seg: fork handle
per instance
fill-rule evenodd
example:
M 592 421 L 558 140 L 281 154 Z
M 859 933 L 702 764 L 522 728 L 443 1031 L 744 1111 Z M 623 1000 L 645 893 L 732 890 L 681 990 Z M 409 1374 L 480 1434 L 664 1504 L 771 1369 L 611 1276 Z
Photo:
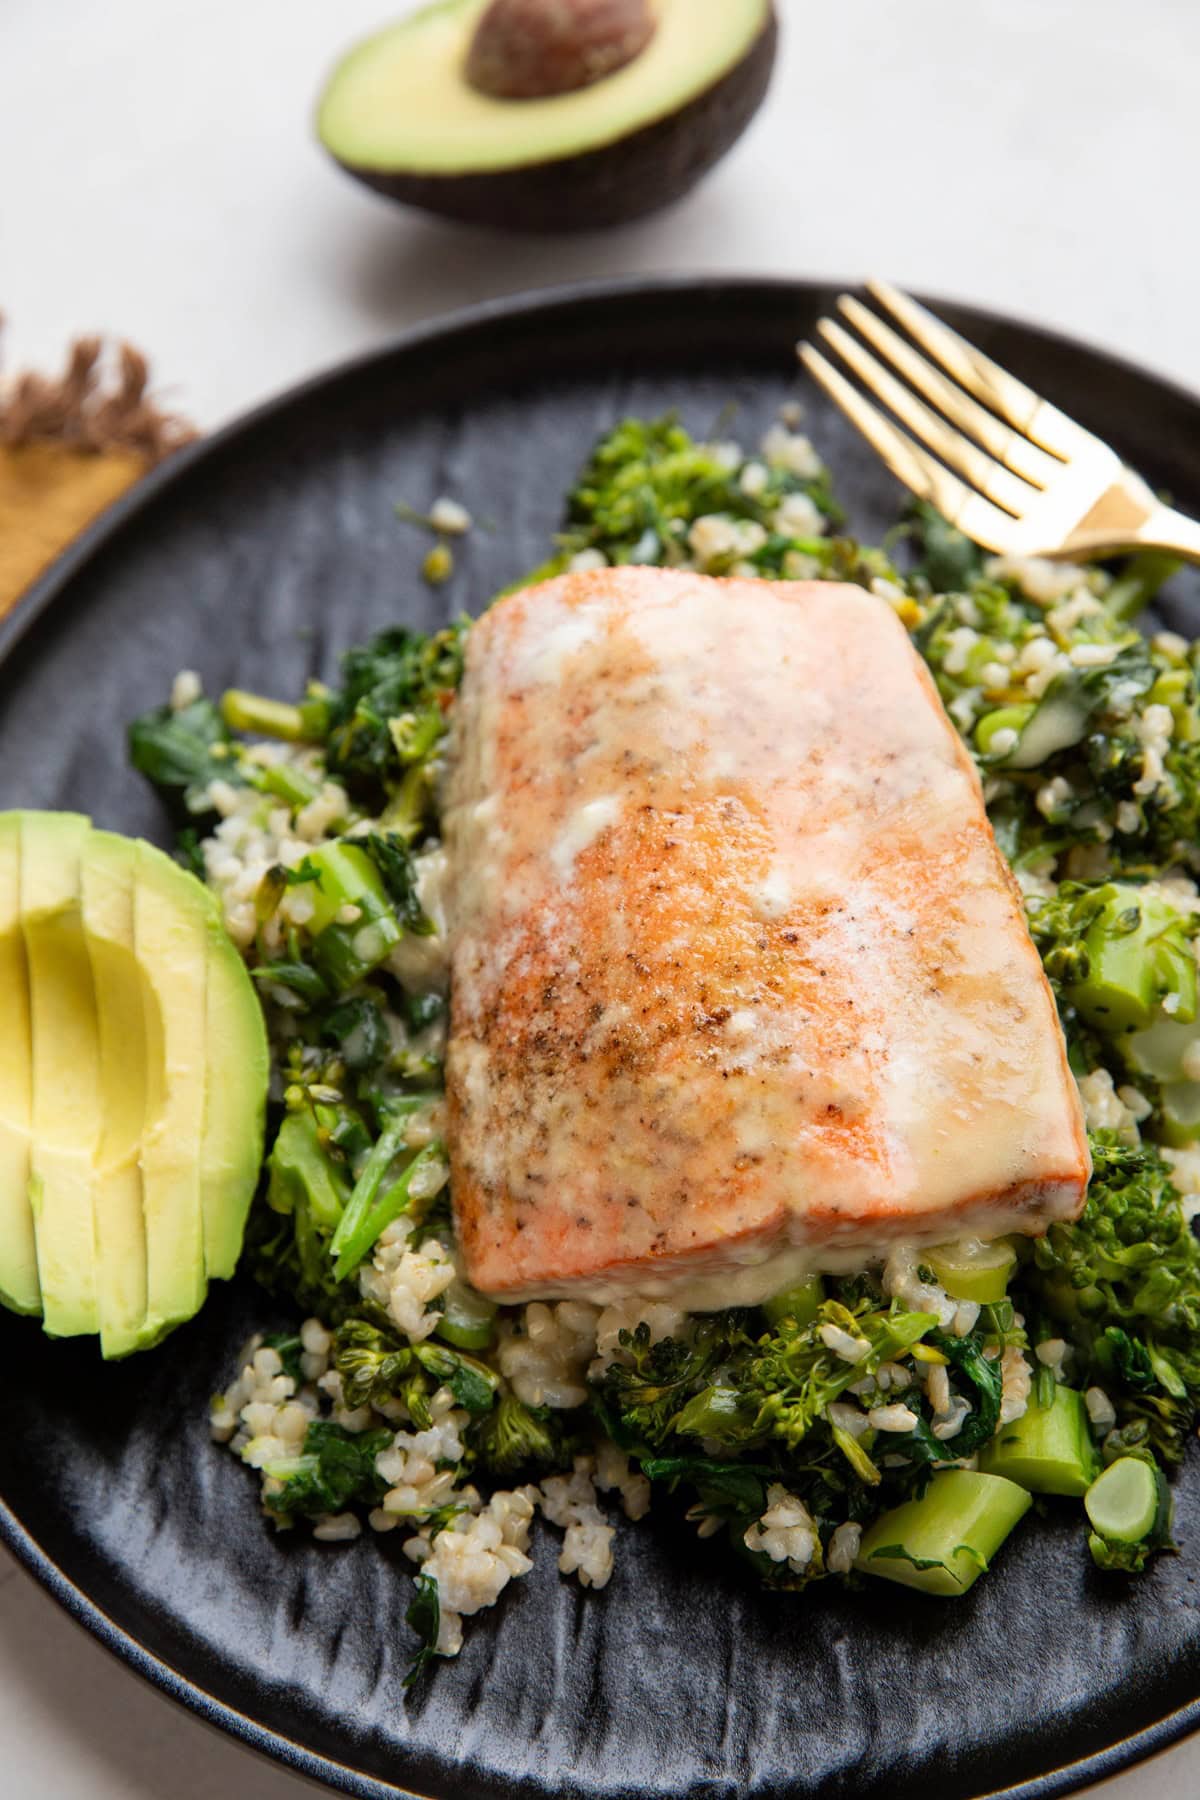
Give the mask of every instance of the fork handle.
M 1200 563 L 1200 523 L 1171 507 L 1158 504 L 1137 531 L 1136 540 L 1139 547 L 1162 550 L 1178 555 L 1192 562 Z

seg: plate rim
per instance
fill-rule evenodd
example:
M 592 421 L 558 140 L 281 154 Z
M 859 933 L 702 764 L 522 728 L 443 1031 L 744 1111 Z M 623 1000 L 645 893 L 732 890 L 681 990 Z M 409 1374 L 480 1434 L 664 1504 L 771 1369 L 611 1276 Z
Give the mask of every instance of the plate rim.
M 745 304 L 771 297 L 780 302 L 862 285 L 858 279 L 744 274 L 679 273 L 659 276 L 631 275 L 522 290 L 434 316 L 322 368 L 272 394 L 176 452 L 138 479 L 47 567 L 0 623 L 0 674 L 79 572 L 154 503 L 160 494 L 241 437 L 294 406 L 362 375 L 375 365 L 425 346 L 445 343 L 494 324 L 567 313 L 577 307 L 702 291 Z M 295 1774 L 358 1800 L 431 1800 L 414 1789 L 390 1783 L 304 1745 L 223 1701 L 159 1656 L 114 1619 L 58 1566 L 0 1496 L 0 1542 L 69 1616 L 124 1665 L 197 1718 Z M 1151 1725 L 1088 1756 L 1045 1771 L 1018 1784 L 977 1796 L 977 1800 L 1056 1800 L 1123 1771 L 1200 1730 L 1199 1695 Z M 1001 326 L 1147 383 L 1200 416 L 1200 390 L 1088 339 L 1014 314 L 946 297 L 920 295 L 927 305 L 985 325 Z

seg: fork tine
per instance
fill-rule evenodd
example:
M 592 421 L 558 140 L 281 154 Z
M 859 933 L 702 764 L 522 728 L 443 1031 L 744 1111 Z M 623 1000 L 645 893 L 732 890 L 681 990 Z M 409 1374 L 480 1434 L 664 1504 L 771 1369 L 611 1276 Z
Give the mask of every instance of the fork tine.
M 873 393 L 939 457 L 988 498 L 1017 519 L 1024 514 L 1037 491 L 1011 473 L 928 408 L 920 399 L 893 377 L 880 361 L 833 321 L 821 319 L 817 327 L 825 339 L 860 378 L 866 388 Z
M 814 346 L 802 342 L 797 350 L 807 369 L 865 437 L 900 481 L 918 495 L 932 503 L 947 519 L 985 548 L 1001 552 L 1014 546 L 1014 520 L 973 491 L 886 418 L 872 403 L 866 400 Z
M 997 413 L 1007 423 L 1025 433 L 1046 450 L 1065 461 L 1085 448 L 1095 448 L 1101 442 L 929 313 L 923 306 L 884 280 L 869 280 L 868 292 L 897 319 L 917 342 L 977 399 Z
M 957 427 L 968 433 L 1007 468 L 1043 490 L 1063 465 L 1055 458 L 981 406 L 852 295 L 842 295 L 837 306 L 863 336 Z

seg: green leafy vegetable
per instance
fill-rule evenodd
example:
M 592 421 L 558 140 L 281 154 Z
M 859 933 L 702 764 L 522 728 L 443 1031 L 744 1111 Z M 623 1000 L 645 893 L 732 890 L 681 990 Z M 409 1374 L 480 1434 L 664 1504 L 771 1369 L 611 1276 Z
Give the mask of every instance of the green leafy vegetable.
M 145 713 L 130 725 L 128 735 L 130 759 L 134 767 L 165 796 L 176 810 L 192 816 L 207 816 L 213 811 L 206 792 L 214 781 L 222 780 L 239 786 L 243 781 L 233 740 L 215 704 L 201 696 L 179 710 L 167 705 Z
M 406 1622 L 421 1641 L 421 1647 L 410 1666 L 402 1684 L 406 1690 L 417 1683 L 437 1656 L 437 1644 L 440 1631 L 440 1599 L 437 1581 L 431 1576 L 418 1574 L 416 1578 L 416 1594 L 405 1614 Z
M 266 1495 L 266 1505 L 281 1519 L 341 1512 L 352 1504 L 375 1505 L 383 1498 L 388 1484 L 376 1473 L 375 1458 L 391 1445 L 391 1431 L 383 1429 L 354 1433 L 328 1421 L 316 1420 L 309 1425 L 300 1458 L 267 1466 L 266 1473 L 283 1483 L 280 1490 Z
M 1141 1420 L 1157 1453 L 1170 1463 L 1180 1459 L 1200 1398 L 1200 1244 L 1185 1218 L 1165 1160 L 1152 1144 L 1130 1145 L 1113 1133 L 1099 1133 L 1092 1140 L 1094 1172 L 1084 1213 L 1076 1224 L 1054 1223 L 1043 1238 L 1033 1240 L 1033 1253 L 1025 1278 L 1038 1304 L 1062 1322 L 1083 1368 L 1082 1386 L 1094 1381 L 1112 1397 L 1122 1425 Z
M 479 1468 L 499 1478 L 507 1479 L 522 1471 L 550 1473 L 569 1465 L 577 1440 L 571 1428 L 570 1415 L 547 1407 L 529 1407 L 507 1388 L 500 1393 L 494 1407 L 472 1428 L 470 1442 Z

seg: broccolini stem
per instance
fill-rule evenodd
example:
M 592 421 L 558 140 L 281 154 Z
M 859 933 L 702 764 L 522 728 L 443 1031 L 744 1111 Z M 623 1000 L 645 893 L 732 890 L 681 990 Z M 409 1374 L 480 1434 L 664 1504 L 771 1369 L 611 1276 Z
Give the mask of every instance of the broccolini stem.
M 386 1172 L 405 1145 L 410 1114 L 422 1104 L 421 1098 L 410 1097 L 395 1104 L 380 1136 L 365 1163 L 330 1243 L 336 1280 L 344 1280 L 366 1256 L 382 1231 L 407 1208 L 413 1176 L 444 1154 L 440 1142 L 429 1145 L 414 1158 L 396 1182 L 392 1183 L 376 1203 Z
M 301 741 L 307 737 L 306 722 L 300 707 L 242 690 L 230 689 L 224 695 L 221 702 L 221 712 L 226 725 L 232 730 L 290 741 Z
M 318 785 L 297 769 L 281 764 L 263 769 L 261 784 L 262 789 L 282 799 L 292 808 L 304 807 L 317 797 Z

